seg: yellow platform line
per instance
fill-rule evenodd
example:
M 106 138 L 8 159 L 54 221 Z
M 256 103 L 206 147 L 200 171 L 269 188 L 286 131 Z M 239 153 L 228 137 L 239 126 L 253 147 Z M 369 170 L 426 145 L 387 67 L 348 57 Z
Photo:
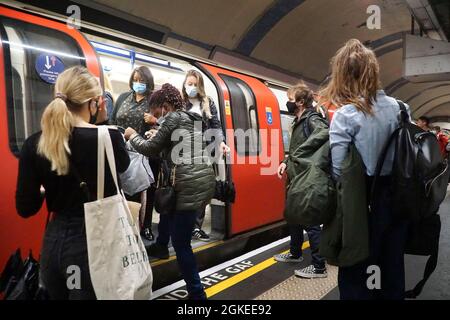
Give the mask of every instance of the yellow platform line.
M 214 247 L 224 243 L 225 242 L 221 240 L 219 241 L 215 241 L 193 249 L 194 254 L 195 253 Z M 156 261 L 151 263 L 151 267 L 154 267 L 167 263 L 176 259 L 176 255 L 173 255 L 168 258 L 170 259 L 160 260 Z
M 208 298 L 209 298 L 233 286 L 254 275 L 264 270 L 277 263 L 277 261 L 272 257 L 244 271 L 221 282 L 206 289 L 205 288 L 205 292 Z M 302 249 L 306 249 L 310 247 L 309 241 L 305 241 L 302 246 Z M 290 251 L 287 250 L 281 253 L 286 253 Z

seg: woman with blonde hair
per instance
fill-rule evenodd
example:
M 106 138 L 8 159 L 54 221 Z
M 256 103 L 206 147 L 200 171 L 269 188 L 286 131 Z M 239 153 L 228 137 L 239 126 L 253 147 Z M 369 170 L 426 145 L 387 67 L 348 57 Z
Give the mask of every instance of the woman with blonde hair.
M 203 77 L 201 73 L 192 69 L 187 72 L 182 88 L 182 93 L 186 106 L 186 110 L 198 114 L 202 117 L 203 127 L 202 125 L 203 131 L 210 130 L 214 130 L 213 134 L 215 138 L 214 143 L 219 146 L 219 151 L 225 154 L 230 152 L 230 148 L 226 145 L 221 123 L 218 117 L 218 112 L 214 102 L 211 98 L 206 95 Z M 203 241 L 209 241 L 210 239 L 208 235 L 202 229 L 203 223 L 205 216 L 205 208 L 199 211 L 192 238 Z
M 330 139 L 333 173 L 335 179 L 340 179 L 343 162 L 348 153 L 350 145 L 354 145 L 361 156 L 366 172 L 368 188 L 371 186 L 380 154 L 389 137 L 398 126 L 399 105 L 395 99 L 386 95 L 381 88 L 379 64 L 373 51 L 365 47 L 359 40 L 351 39 L 333 57 L 331 65 L 332 70 L 330 82 L 321 90 L 320 95 L 323 100 L 332 103 L 338 108 L 333 117 L 330 129 Z M 396 219 L 392 210 L 390 190 L 391 184 L 391 173 L 395 149 L 391 148 L 388 153 L 379 180 L 379 190 L 371 201 L 372 205 L 369 220 L 369 259 L 353 266 L 339 268 L 338 281 L 341 299 L 404 299 L 405 286 L 404 263 L 403 256 L 407 233 L 407 222 Z M 381 289 L 369 290 L 367 286 L 368 277 L 367 268 L 373 264 L 381 269 Z
M 55 85 L 55 96 L 46 108 L 41 119 L 41 131 L 30 136 L 25 142 L 21 151 L 16 196 L 16 209 L 22 217 L 30 217 L 39 211 L 45 198 L 50 215 L 50 219 L 46 229 L 40 262 L 42 282 L 48 291 L 51 299 L 73 300 L 96 299 L 90 278 L 84 220 L 84 202 L 97 200 L 97 147 L 98 131 L 95 125 L 98 113 L 104 112 L 105 105 L 99 81 L 84 67 L 72 67 L 60 74 Z M 130 162 L 123 137 L 117 129 L 110 128 L 109 131 L 113 145 L 117 171 L 122 172 L 126 170 Z M 70 265 L 79 267 L 80 285 L 73 288 L 67 286 Z M 110 170 L 105 169 L 105 196 L 112 196 L 116 191 Z M 45 194 L 41 193 L 41 185 L 45 190 Z

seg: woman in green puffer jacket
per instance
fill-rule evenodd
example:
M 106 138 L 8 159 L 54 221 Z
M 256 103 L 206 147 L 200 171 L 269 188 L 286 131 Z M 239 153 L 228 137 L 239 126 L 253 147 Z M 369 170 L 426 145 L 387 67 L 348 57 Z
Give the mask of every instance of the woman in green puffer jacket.
M 178 263 L 186 283 L 190 299 L 207 299 L 199 276 L 194 255 L 190 244 L 193 230 L 198 210 L 205 206 L 213 197 L 215 188 L 215 176 L 213 168 L 205 151 L 206 145 L 203 138 L 201 116 L 185 111 L 184 104 L 179 91 L 170 84 L 164 84 L 161 89 L 152 94 L 149 102 L 154 116 L 163 120 L 158 131 L 147 141 L 132 129 L 127 127 L 124 138 L 128 139 L 136 151 L 147 156 L 162 154 L 164 158 L 175 171 L 175 178 L 176 208 L 174 213 L 168 214 L 170 234 L 177 258 Z

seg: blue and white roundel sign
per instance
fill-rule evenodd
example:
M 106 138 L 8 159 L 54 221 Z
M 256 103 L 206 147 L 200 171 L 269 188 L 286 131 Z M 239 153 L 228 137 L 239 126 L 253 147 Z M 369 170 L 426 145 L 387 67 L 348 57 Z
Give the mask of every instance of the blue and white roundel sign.
M 45 53 L 38 56 L 36 60 L 35 67 L 37 73 L 42 80 L 50 84 L 54 84 L 59 74 L 63 72 L 65 67 L 63 63 L 57 56 Z

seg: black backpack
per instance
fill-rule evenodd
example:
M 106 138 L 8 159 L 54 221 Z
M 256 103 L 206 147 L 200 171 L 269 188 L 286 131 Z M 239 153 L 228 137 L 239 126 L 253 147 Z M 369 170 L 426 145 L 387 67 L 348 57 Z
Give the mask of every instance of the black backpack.
M 305 137 L 308 139 L 312 132 L 311 127 L 311 119 L 314 118 L 322 122 L 328 126 L 329 126 L 329 120 L 326 115 L 326 112 L 325 115 L 316 111 L 314 111 L 309 114 L 305 120 L 302 125 L 302 129 Z
M 377 179 L 380 175 L 389 148 L 394 142 L 395 150 L 392 172 L 393 190 L 393 211 L 398 218 L 410 221 L 410 228 L 405 252 L 406 254 L 430 256 L 426 265 L 423 279 L 411 290 L 406 293 L 406 298 L 416 298 L 420 293 L 424 285 L 434 270 L 437 264 L 441 225 L 440 218 L 437 213 L 440 205 L 445 198 L 450 172 L 447 159 L 443 159 L 436 136 L 430 132 L 426 132 L 409 121 L 409 116 L 403 102 L 397 101 L 400 107 L 399 118 L 399 128 L 394 131 L 385 146 L 378 162 L 374 181 L 372 188 L 372 197 L 375 191 Z

